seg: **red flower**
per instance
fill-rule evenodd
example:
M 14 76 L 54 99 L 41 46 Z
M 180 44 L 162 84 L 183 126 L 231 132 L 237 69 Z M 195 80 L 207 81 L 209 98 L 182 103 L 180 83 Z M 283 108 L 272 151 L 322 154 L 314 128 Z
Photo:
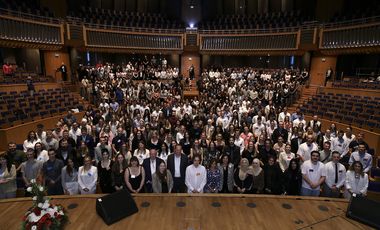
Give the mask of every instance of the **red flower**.
M 50 219 L 48 219 L 45 224 L 48 229 L 51 225 L 52 223 L 52 221 Z
M 39 216 L 41 213 L 41 209 L 37 207 L 32 211 L 34 212 L 36 216 Z

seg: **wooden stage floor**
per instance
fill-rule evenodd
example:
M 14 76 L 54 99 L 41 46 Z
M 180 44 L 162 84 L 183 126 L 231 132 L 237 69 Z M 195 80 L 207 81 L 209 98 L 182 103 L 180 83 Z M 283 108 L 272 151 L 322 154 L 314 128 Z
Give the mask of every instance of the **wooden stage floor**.
M 277 230 L 288 229 L 310 229 L 327 230 L 372 229 L 367 226 L 345 217 L 348 201 L 341 199 L 335 199 L 281 196 L 249 195 L 214 195 L 204 194 L 200 195 L 174 194 L 169 195 L 143 194 L 134 197 L 139 209 L 138 213 L 124 219 L 110 226 L 106 225 L 96 213 L 95 207 L 96 199 L 102 195 L 97 195 L 69 196 L 55 196 L 51 203 L 61 204 L 66 208 L 71 204 L 77 204 L 76 208 L 68 209 L 70 223 L 64 229 L 120 229 L 147 230 L 151 229 L 158 230 L 162 229 L 187 230 L 230 230 L 273 229 Z M 0 230 L 20 229 L 22 216 L 32 203 L 30 199 L 20 198 L 0 201 Z

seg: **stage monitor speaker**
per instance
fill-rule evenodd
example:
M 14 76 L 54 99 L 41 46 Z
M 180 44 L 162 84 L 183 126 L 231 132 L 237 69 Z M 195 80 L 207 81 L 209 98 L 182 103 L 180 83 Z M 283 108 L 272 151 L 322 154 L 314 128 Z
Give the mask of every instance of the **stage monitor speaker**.
M 135 202 L 129 192 L 125 189 L 113 193 L 96 199 L 96 210 L 98 214 L 104 221 L 108 226 L 126 217 L 138 212 L 138 209 Z
M 369 199 L 365 197 L 361 197 L 359 196 L 357 197 L 352 197 L 349 204 L 346 215 L 348 217 L 368 225 L 377 229 L 380 229 L 380 220 L 379 216 L 380 210 L 380 203 Z

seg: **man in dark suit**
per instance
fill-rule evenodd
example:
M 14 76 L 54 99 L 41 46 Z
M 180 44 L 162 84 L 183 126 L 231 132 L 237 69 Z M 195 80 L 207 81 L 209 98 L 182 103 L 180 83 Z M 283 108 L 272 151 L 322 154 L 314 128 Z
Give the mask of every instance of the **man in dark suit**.
M 186 192 L 187 189 L 185 183 L 185 177 L 186 169 L 189 164 L 188 161 L 188 157 L 184 154 L 182 152 L 182 146 L 180 145 L 176 145 L 174 152 L 174 154 L 169 155 L 167 161 L 167 168 L 171 173 L 173 176 L 173 187 L 172 192 L 175 193 L 182 193 Z
M 94 147 L 95 145 L 93 137 L 87 134 L 87 129 L 86 127 L 82 127 L 81 130 L 81 135 L 79 136 L 77 136 L 77 147 L 79 150 L 81 142 L 84 141 L 89 150 L 89 153 L 92 159 L 94 159 Z
M 304 143 L 303 137 L 303 133 L 304 132 L 300 131 L 298 133 L 298 136 L 292 139 L 291 140 L 291 152 L 292 152 L 296 154 L 298 150 L 300 144 Z
M 226 145 L 224 148 L 224 153 L 228 155 L 230 157 L 231 161 L 232 165 L 233 163 L 236 168 L 239 165 L 240 161 L 240 147 L 235 145 L 235 141 L 233 136 L 230 136 L 229 141 L 229 145 Z
M 68 159 L 72 159 L 72 160 L 76 166 L 79 166 L 76 157 L 76 152 L 74 148 L 70 145 L 66 139 L 62 139 L 60 146 L 56 152 L 56 158 L 62 160 L 65 166 L 67 163 Z
M 172 113 L 172 109 L 168 103 L 166 102 L 165 101 L 165 105 L 163 109 L 162 108 L 162 112 L 165 118 L 166 118 L 170 117 Z
M 321 129 L 322 124 L 321 123 L 318 119 L 318 116 L 316 115 L 314 115 L 312 120 L 311 120 L 307 123 L 307 127 L 311 127 L 314 132 L 319 133 Z
M 272 135 L 272 139 L 274 143 L 277 143 L 279 137 L 282 136 L 285 141 L 289 140 L 288 139 L 288 131 L 284 128 L 284 124 L 283 122 L 279 122 L 279 127 L 275 129 Z
M 58 69 L 59 73 L 60 71 L 62 75 L 62 81 L 66 81 L 68 80 L 67 77 L 67 73 L 68 71 L 66 66 L 63 61 L 62 64 Z
M 146 190 L 148 193 L 152 193 L 153 192 L 152 185 L 152 177 L 155 172 L 159 170 L 159 167 L 163 160 L 157 157 L 157 150 L 153 148 L 151 149 L 150 150 L 150 157 L 145 159 L 144 160 L 142 165 L 144 169 L 145 173 L 145 184 Z

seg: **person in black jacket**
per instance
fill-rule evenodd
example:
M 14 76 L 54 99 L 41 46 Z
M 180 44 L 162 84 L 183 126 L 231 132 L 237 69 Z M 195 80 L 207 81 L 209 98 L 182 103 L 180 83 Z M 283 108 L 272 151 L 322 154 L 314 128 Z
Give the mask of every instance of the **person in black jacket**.
M 281 184 L 282 176 L 282 171 L 274 156 L 270 156 L 268 159 L 268 163 L 264 168 L 264 173 L 265 183 L 264 192 L 268 194 L 272 194 L 279 195 L 282 193 L 282 188 Z
M 302 183 L 302 176 L 300 168 L 300 166 L 297 159 L 292 159 L 289 164 L 289 165 L 288 169 L 286 169 L 283 175 L 282 185 L 283 189 L 285 195 L 300 195 L 300 191 Z
M 56 158 L 62 160 L 64 163 L 64 165 L 67 165 L 67 161 L 69 158 L 73 160 L 75 166 L 78 167 L 79 167 L 77 156 L 75 149 L 72 148 L 71 145 L 69 145 L 67 140 L 63 139 L 62 138 L 62 143 L 61 141 L 60 146 L 56 152 Z
M 261 148 L 258 155 L 259 160 L 265 165 L 269 164 L 268 163 L 268 160 L 271 156 L 276 158 L 277 157 L 277 153 L 276 152 L 273 148 L 272 145 L 272 141 L 270 139 L 266 139 L 265 142 L 264 148 Z
M 288 140 L 288 132 L 284 127 L 284 122 L 279 122 L 279 124 L 278 128 L 277 128 L 273 131 L 272 138 L 273 142 L 276 143 L 278 142 L 278 138 L 281 136 L 285 139 L 283 140 Z
M 150 155 L 150 157 L 145 159 L 144 160 L 142 165 L 145 171 L 145 184 L 146 192 L 151 193 L 153 192 L 152 185 L 152 177 L 155 172 L 159 170 L 159 166 L 163 161 L 163 160 L 157 157 L 157 151 L 155 148 L 151 148 L 149 153 Z M 153 169 L 154 171 L 151 170 Z
M 182 146 L 177 144 L 174 150 L 174 154 L 169 155 L 167 161 L 167 168 L 171 173 L 173 177 L 173 186 L 172 193 L 183 193 L 187 191 L 187 188 L 185 184 L 186 169 L 188 165 L 188 158 L 182 151 Z M 176 170 L 176 164 L 179 163 L 179 170 L 180 171 Z
M 224 154 L 228 155 L 230 157 L 231 161 L 235 168 L 239 165 L 241 156 L 240 155 L 240 147 L 236 146 L 234 143 L 234 138 L 232 135 L 229 139 L 229 145 L 226 145 L 224 148 Z
M 299 144 L 300 146 L 303 142 L 304 143 L 303 137 L 303 133 L 302 131 L 298 131 L 298 136 L 292 139 L 291 140 L 291 152 L 296 153 L 298 152 Z

